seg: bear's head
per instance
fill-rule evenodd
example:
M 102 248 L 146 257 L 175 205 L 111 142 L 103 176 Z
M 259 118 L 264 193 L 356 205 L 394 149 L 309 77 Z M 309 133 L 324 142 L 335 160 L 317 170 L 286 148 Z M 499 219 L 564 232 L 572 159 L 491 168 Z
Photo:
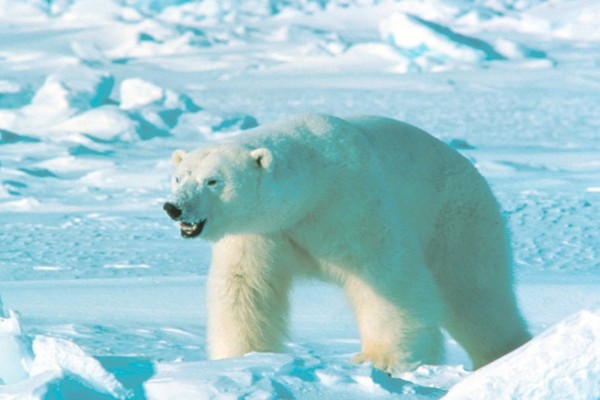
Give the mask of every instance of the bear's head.
M 171 218 L 179 223 L 182 236 L 186 238 L 199 237 L 213 242 L 228 234 L 258 232 L 265 230 L 265 217 L 269 188 L 272 184 L 273 156 L 270 150 L 266 148 L 251 149 L 243 146 L 217 145 L 187 153 L 182 150 L 176 150 L 171 157 L 176 167 L 171 181 L 172 199 L 164 204 L 163 208 Z

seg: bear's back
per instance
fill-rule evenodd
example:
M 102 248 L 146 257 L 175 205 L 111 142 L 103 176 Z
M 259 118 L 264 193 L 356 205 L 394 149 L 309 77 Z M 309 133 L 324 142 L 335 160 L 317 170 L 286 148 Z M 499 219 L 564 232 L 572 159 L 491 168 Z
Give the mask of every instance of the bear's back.
M 378 155 L 385 164 L 393 169 L 401 168 L 405 171 L 414 169 L 434 171 L 449 168 L 453 169 L 459 166 L 468 168 L 470 164 L 466 159 L 439 140 L 424 131 L 409 124 L 388 118 L 371 116 L 348 117 L 347 121 L 360 130 L 369 139 Z M 396 170 L 395 173 L 402 172 Z
M 438 215 L 448 202 L 457 202 L 456 197 L 463 197 L 463 191 L 473 191 L 491 194 L 484 180 L 470 161 L 441 141 L 422 130 L 403 122 L 381 117 L 361 116 L 346 119 L 367 137 L 382 166 L 380 171 L 386 178 L 388 195 L 393 196 L 398 205 L 398 210 L 404 214 L 404 218 L 417 233 L 422 242 L 427 242 L 435 226 Z

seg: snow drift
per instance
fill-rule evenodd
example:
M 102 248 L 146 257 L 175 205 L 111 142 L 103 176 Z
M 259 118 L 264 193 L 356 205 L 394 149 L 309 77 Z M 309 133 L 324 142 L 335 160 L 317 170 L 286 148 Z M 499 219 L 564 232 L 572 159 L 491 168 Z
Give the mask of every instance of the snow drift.
M 564 320 L 540 334 L 530 342 L 506 356 L 475 372 L 452 388 L 444 398 L 448 400 L 459 399 L 488 400 L 501 399 L 581 399 L 594 400 L 600 398 L 600 310 L 594 311 L 582 311 Z

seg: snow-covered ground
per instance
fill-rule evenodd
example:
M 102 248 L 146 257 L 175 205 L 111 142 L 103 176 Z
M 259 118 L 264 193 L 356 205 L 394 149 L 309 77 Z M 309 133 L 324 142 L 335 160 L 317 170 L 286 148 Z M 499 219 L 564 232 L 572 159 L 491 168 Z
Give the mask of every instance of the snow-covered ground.
M 0 398 L 128 398 L 339 398 L 478 399 L 541 398 L 600 399 L 600 17 L 600 3 L 587 0 L 402 0 L 187 1 L 183 0 L 0 0 L 0 295 L 5 305 L 0 313 Z M 295 114 L 315 111 L 341 115 L 374 113 L 404 120 L 431 132 L 470 158 L 491 183 L 509 222 L 513 241 L 518 296 L 532 332 L 538 336 L 531 343 L 474 374 L 464 353 L 448 336 L 446 363 L 392 378 L 368 366 L 347 363 L 359 347 L 358 334 L 344 297 L 336 288 L 318 282 L 299 282 L 293 295 L 292 332 L 287 354 L 252 354 L 236 360 L 206 362 L 204 295 L 211 248 L 201 241 L 184 241 L 160 208 L 169 191 L 170 152 L 177 148 L 191 149 L 216 138 Z

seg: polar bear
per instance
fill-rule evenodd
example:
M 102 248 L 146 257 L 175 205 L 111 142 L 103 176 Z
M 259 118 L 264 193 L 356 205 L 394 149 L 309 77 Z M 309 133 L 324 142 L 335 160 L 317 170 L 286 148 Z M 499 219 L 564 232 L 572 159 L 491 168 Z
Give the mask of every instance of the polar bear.
M 355 313 L 362 346 L 354 362 L 370 362 L 377 368 L 393 373 L 414 369 L 417 365 L 439 363 L 443 356 L 442 326 L 463 346 L 477 369 L 526 342 L 530 337 L 517 307 L 513 288 L 510 253 L 505 226 L 497 203 L 486 182 L 469 161 L 437 139 L 412 126 L 390 119 L 369 116 L 342 119 L 331 116 L 308 114 L 284 122 L 259 128 L 188 153 L 178 150 L 173 153 L 172 199 L 163 206 L 168 215 L 179 223 L 182 237 L 198 237 L 213 242 L 212 262 L 207 283 L 208 351 L 211 359 L 234 357 L 253 351 L 281 351 L 285 342 L 290 287 L 295 276 L 308 275 L 333 281 L 343 288 Z

